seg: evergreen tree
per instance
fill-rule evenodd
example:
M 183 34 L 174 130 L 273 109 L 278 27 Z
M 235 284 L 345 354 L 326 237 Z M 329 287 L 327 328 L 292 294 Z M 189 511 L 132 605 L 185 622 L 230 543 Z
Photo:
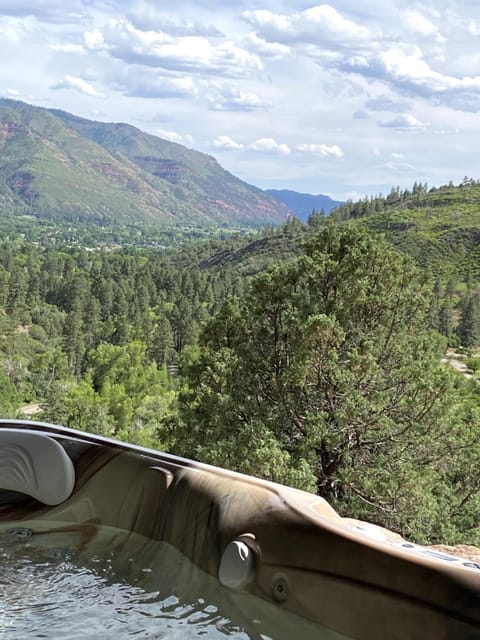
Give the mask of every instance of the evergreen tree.
M 317 491 L 344 512 L 376 521 L 402 531 L 426 531 L 434 519 L 433 494 L 442 472 L 436 460 L 436 442 L 449 431 L 450 376 L 439 364 L 442 345 L 428 329 L 428 288 L 410 262 L 385 244 L 352 227 L 340 230 L 330 225 L 308 243 L 302 259 L 258 277 L 244 300 L 229 302 L 203 332 L 199 350 L 193 351 L 184 368 L 189 387 L 180 394 L 180 407 L 184 425 L 181 453 Z
M 4 268 L 0 266 L 0 307 L 5 307 L 8 298 L 9 288 L 9 284 L 10 274 Z
M 433 288 L 433 293 L 429 311 L 429 318 L 430 326 L 435 329 L 439 331 L 440 329 L 440 319 L 441 297 L 441 286 L 440 281 L 441 280 L 437 279 Z
M 14 383 L 10 379 L 1 367 L 0 370 L 0 417 L 5 418 L 14 418 L 21 404 L 22 400 Z
M 443 300 L 440 306 L 438 314 L 438 331 L 448 339 L 450 339 L 454 332 L 454 296 L 456 284 L 454 279 L 452 277 L 447 284 Z
M 150 337 L 147 354 L 150 359 L 156 362 L 158 367 L 161 367 L 165 364 L 171 364 L 177 361 L 174 346 L 174 335 L 169 320 L 164 312 L 161 312 L 154 324 Z
M 467 294 L 461 305 L 461 317 L 456 332 L 461 343 L 465 347 L 469 348 L 475 346 L 480 345 L 480 293 Z
M 68 357 L 69 372 L 79 381 L 82 373 L 82 365 L 86 350 L 84 324 L 82 310 L 78 308 L 74 308 L 68 315 L 65 322 L 64 334 L 65 338 L 65 347 Z
M 25 269 L 19 265 L 15 265 L 10 273 L 9 284 L 9 290 L 6 305 L 7 312 L 19 323 L 27 321 L 26 313 L 27 311 L 27 301 L 28 279 L 27 273 Z

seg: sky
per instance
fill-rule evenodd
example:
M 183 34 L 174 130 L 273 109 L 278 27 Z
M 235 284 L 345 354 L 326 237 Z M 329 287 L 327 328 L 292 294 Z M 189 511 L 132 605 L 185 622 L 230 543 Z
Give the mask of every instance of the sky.
M 59 108 L 84 117 L 107 122 L 126 122 L 153 134 L 215 156 L 222 166 L 245 181 L 263 188 L 290 189 L 308 193 L 321 193 L 342 200 L 389 192 L 392 187 L 411 187 L 416 180 L 432 186 L 461 181 L 465 175 L 478 179 L 478 151 L 480 147 L 480 7 L 478 0 L 337 0 L 325 5 L 301 0 L 67 0 L 0 0 L 0 96 L 22 100 L 43 107 Z

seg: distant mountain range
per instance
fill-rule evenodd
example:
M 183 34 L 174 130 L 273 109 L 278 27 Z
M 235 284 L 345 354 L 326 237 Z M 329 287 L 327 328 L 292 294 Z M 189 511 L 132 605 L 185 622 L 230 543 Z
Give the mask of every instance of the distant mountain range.
M 320 194 L 316 195 L 301 193 L 290 190 L 280 190 L 268 189 L 264 192 L 274 198 L 281 203 L 285 204 L 297 217 L 303 221 L 307 221 L 308 218 L 314 210 L 318 212 L 323 211 L 328 214 L 332 209 L 344 203 L 332 199 L 328 196 Z
M 242 181 L 223 169 L 213 157 L 143 132 L 131 125 L 95 122 L 58 110 L 35 107 L 19 101 L 0 99 L 0 215 L 27 214 L 64 220 L 105 223 L 118 222 L 123 223 L 140 222 L 174 224 L 245 226 L 283 223 L 290 213 L 288 207 L 261 190 Z

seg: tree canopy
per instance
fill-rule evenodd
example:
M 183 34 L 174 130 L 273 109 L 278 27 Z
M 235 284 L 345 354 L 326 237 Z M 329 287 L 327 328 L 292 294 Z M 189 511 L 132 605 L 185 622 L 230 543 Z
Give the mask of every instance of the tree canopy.
M 453 392 L 452 376 L 439 362 L 444 343 L 429 327 L 430 288 L 412 262 L 382 241 L 357 228 L 329 225 L 306 244 L 303 257 L 257 277 L 244 299 L 231 299 L 207 326 L 183 367 L 188 385 L 180 395 L 180 409 L 184 424 L 181 452 L 211 462 L 318 492 L 343 512 L 376 521 L 408 534 L 426 535 L 442 517 L 447 479 L 453 465 L 445 465 L 453 451 L 465 450 L 465 440 L 459 448 L 458 421 L 452 420 Z
M 76 229 L 65 230 L 66 238 L 50 225 L 38 236 L 22 238 L 11 229 L 0 241 L 0 387 L 3 392 L 2 417 L 28 415 L 211 462 L 321 493 L 343 513 L 384 524 L 420 541 L 431 540 L 479 542 L 480 494 L 479 451 L 480 401 L 477 372 L 470 381 L 439 363 L 445 347 L 439 333 L 450 343 L 469 349 L 468 367 L 478 372 L 478 275 L 473 254 L 468 254 L 463 278 L 430 268 L 432 282 L 390 246 L 360 230 L 358 220 L 334 227 L 322 217 L 305 225 L 293 220 L 279 230 L 267 229 L 252 240 L 242 236 L 190 242 L 171 250 L 144 245 L 148 237 L 140 233 L 138 243 L 106 246 L 93 229 L 85 249 L 85 236 L 75 239 Z M 306 240 L 303 256 L 299 245 Z M 181 244 L 175 235 L 171 245 Z

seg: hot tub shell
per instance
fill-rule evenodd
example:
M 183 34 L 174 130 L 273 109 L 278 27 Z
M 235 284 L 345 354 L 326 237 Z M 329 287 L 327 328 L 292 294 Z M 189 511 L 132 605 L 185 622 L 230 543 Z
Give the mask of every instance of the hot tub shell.
M 240 589 L 354 640 L 472 640 L 480 637 L 480 565 L 408 543 L 399 536 L 381 528 L 340 517 L 325 501 L 317 496 L 273 483 L 158 452 L 58 426 L 37 422 L 2 420 L 0 424 L 0 453 L 7 450 L 8 434 L 29 434 L 40 443 L 47 438 L 59 444 L 64 453 L 64 472 L 68 483 L 70 460 L 73 473 L 71 485 L 56 504 L 45 504 L 33 490 L 20 493 L 6 479 L 0 489 L 0 523 L 40 520 L 54 523 L 77 524 L 86 543 L 99 526 L 114 527 L 172 545 L 202 570 L 234 588 Z M 32 464 L 38 447 L 34 444 L 25 454 Z M 41 482 L 32 470 L 33 484 Z M 53 475 L 55 464 L 50 459 L 49 466 Z

